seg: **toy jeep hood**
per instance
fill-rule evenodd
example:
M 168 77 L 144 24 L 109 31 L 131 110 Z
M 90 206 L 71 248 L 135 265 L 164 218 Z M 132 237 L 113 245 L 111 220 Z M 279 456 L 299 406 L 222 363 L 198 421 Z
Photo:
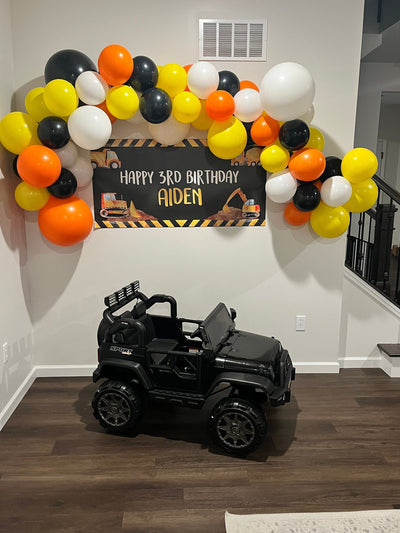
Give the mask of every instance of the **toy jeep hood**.
M 206 318 L 201 325 L 205 341 L 209 344 L 211 349 L 219 355 L 236 358 L 245 359 L 250 359 L 254 361 L 267 362 L 273 361 L 280 350 L 281 346 L 280 342 L 276 339 L 238 330 L 236 330 L 234 322 L 226 307 L 223 303 L 219 303 Z

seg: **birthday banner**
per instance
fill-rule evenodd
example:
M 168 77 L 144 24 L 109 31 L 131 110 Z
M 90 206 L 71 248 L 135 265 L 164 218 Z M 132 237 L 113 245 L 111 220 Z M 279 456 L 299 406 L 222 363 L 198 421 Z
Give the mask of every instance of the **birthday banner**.
M 203 227 L 228 226 L 265 226 L 265 188 L 266 172 L 260 165 L 260 147 L 249 146 L 236 158 L 229 160 L 217 158 L 208 150 L 206 139 L 185 139 L 178 144 L 171 146 L 162 145 L 152 139 L 111 139 L 104 148 L 90 152 L 94 170 L 93 185 L 95 216 L 95 228 Z

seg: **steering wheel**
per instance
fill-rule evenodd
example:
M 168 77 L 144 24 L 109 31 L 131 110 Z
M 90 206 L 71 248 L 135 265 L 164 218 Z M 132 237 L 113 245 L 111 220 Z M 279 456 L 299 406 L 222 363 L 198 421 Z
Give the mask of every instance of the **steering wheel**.
M 201 334 L 200 336 L 201 330 L 199 325 L 190 335 L 190 338 L 200 337 L 201 339 Z

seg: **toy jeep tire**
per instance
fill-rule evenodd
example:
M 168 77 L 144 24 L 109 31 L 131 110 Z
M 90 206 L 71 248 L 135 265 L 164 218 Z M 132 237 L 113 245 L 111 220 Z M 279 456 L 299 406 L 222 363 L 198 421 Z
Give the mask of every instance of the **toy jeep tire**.
M 209 425 L 212 436 L 215 443 L 229 453 L 243 455 L 248 453 L 257 447 L 264 440 L 266 433 L 266 420 L 261 408 L 249 401 L 244 399 L 229 397 L 221 400 L 214 408 L 210 417 Z
M 116 433 L 124 433 L 132 429 L 136 424 L 143 413 L 144 408 L 141 393 L 133 386 L 119 381 L 112 380 L 102 383 L 93 398 L 92 404 L 94 416 L 98 419 L 100 424 L 111 432 Z

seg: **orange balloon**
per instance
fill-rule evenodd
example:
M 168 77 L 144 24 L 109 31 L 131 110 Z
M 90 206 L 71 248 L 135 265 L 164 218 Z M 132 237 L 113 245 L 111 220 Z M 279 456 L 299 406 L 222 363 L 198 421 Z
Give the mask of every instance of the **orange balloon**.
M 189 65 L 186 65 L 183 67 L 185 70 L 187 74 L 190 68 L 191 68 L 192 64 L 187 64 Z M 189 87 L 188 86 L 187 84 L 185 90 L 186 91 L 190 91 Z
M 259 89 L 257 85 L 253 82 L 249 80 L 243 80 L 241 81 L 240 82 L 240 90 L 247 88 L 250 88 L 258 91 L 259 93 Z
M 107 104 L 106 106 L 106 101 L 103 101 L 103 102 L 97 105 L 96 106 L 106 113 L 112 123 L 113 123 L 118 119 L 113 115 L 112 115 L 108 109 Z
M 250 133 L 251 137 L 256 144 L 262 146 L 268 146 L 274 143 L 274 141 L 278 138 L 280 126 L 278 121 L 264 114 L 254 121 L 251 127 Z
M 301 181 L 313 181 L 319 178 L 325 170 L 326 162 L 325 158 L 322 152 L 313 148 L 306 148 L 296 152 L 289 161 L 289 170 L 295 178 Z
M 100 74 L 107 83 L 113 86 L 124 84 L 132 75 L 134 65 L 133 63 L 133 59 L 130 53 L 127 49 L 120 45 L 113 44 L 104 48 L 100 54 L 98 60 L 98 65 Z
M 54 150 L 42 145 L 30 145 L 21 152 L 17 160 L 17 170 L 20 177 L 27 183 L 35 187 L 43 188 L 51 185 L 59 178 L 61 171 L 61 162 Z
M 68 198 L 62 199 L 51 196 L 46 205 L 39 211 L 38 218 L 39 227 L 42 234 L 45 238 L 54 244 L 61 246 L 71 246 L 81 242 L 91 233 L 93 226 L 93 215 L 87 203 L 83 200 L 74 195 Z
M 205 105 L 205 109 L 207 114 L 212 120 L 216 121 L 223 122 L 229 119 L 233 114 L 235 110 L 235 103 L 234 99 L 232 95 L 226 91 L 222 90 L 216 90 L 209 95 L 206 100 Z
M 300 210 L 296 207 L 292 200 L 286 207 L 284 213 L 284 217 L 287 222 L 291 225 L 295 226 L 299 226 L 304 224 L 309 221 L 312 212 L 304 212 Z

